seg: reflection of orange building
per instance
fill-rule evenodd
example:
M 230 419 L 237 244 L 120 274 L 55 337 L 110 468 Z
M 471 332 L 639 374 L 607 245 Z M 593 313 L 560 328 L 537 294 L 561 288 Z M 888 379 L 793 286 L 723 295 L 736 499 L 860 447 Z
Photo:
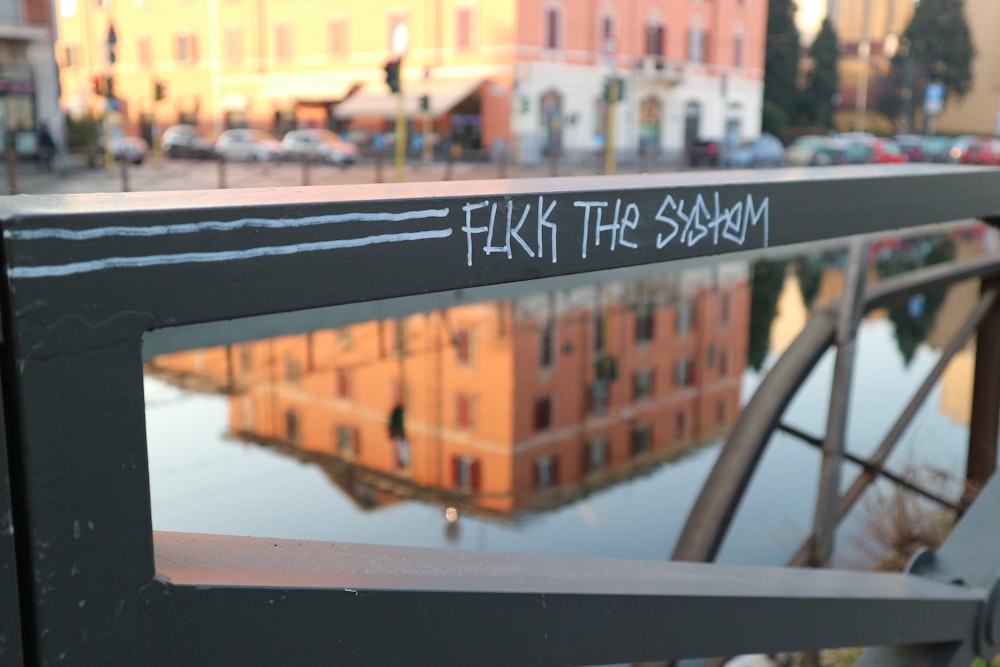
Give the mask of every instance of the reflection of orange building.
M 728 275 L 706 271 L 635 283 L 581 288 L 516 300 L 463 306 L 393 321 L 373 321 L 330 330 L 159 357 L 153 363 L 156 368 L 195 373 L 219 387 L 232 386 L 230 422 L 233 436 L 279 445 L 309 460 L 339 460 L 327 473 L 349 464 L 373 485 L 425 497 L 428 491 L 461 500 L 489 513 L 555 505 L 672 456 L 727 429 L 738 415 L 740 378 L 746 363 L 749 323 L 749 284 L 743 267 Z M 391 413 L 401 400 L 405 406 L 405 439 L 390 436 Z M 614 380 L 598 379 L 597 361 L 607 356 L 614 360 Z

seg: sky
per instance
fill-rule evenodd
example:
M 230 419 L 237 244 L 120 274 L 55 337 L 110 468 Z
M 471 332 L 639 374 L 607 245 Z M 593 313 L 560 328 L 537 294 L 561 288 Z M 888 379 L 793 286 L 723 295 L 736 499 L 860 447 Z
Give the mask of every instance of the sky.
M 796 4 L 798 5 L 797 22 L 800 32 L 804 41 L 811 41 L 813 37 L 818 30 L 826 11 L 826 0 L 797 0 Z

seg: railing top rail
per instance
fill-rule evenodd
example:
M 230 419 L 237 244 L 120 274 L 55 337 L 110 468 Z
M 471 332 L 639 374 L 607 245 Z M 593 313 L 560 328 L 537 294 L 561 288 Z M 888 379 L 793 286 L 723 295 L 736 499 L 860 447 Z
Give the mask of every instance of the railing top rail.
M 873 167 L 746 172 L 711 172 L 563 179 L 333 187 L 302 190 L 253 189 L 247 191 L 12 198 L 0 204 L 6 254 L 5 268 L 19 302 L 41 304 L 54 318 L 86 305 L 91 321 L 127 312 L 144 313 L 146 329 L 562 275 L 824 239 L 1000 213 L 1000 170 L 915 165 L 892 170 Z

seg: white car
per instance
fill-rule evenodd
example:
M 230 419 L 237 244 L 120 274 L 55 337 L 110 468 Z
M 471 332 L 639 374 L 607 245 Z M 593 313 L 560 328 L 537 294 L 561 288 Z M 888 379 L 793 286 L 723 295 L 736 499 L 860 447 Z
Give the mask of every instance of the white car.
M 123 136 L 112 136 L 110 146 L 110 152 L 116 161 L 126 160 L 133 165 L 141 165 L 147 156 L 149 151 L 148 143 L 143 139 L 139 137 Z M 104 141 L 102 137 L 98 141 L 98 148 L 103 155 L 104 149 Z
M 241 161 L 277 161 L 281 155 L 279 142 L 270 135 L 262 130 L 246 129 L 233 129 L 222 132 L 215 144 L 215 153 L 226 160 Z
M 286 159 L 296 160 L 309 159 L 339 165 L 354 164 L 358 158 L 358 148 L 355 144 L 342 140 L 335 134 L 327 130 L 318 129 L 290 130 L 281 141 L 281 154 Z

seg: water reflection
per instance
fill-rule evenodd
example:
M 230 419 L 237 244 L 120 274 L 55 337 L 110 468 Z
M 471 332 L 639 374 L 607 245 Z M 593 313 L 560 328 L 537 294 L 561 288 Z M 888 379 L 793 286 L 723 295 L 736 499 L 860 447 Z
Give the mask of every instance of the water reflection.
M 650 267 L 633 278 L 588 276 L 513 290 L 508 297 L 317 329 L 311 332 L 160 355 L 147 363 L 147 417 L 154 525 L 157 529 L 614 557 L 665 558 L 744 401 L 815 310 L 837 300 L 843 291 L 845 252 L 840 247 L 806 255 L 775 256 L 690 268 Z M 969 282 L 868 315 L 861 327 L 847 447 L 862 457 L 870 452 L 977 299 L 979 285 Z M 720 556 L 724 562 L 780 563 L 799 545 L 811 518 L 819 456 L 786 436 L 774 435 Z M 896 471 L 926 462 L 960 473 L 971 394 L 972 347 L 957 356 L 889 464 Z M 873 244 L 869 280 L 951 257 L 962 259 L 993 251 L 996 234 L 972 226 L 962 231 Z M 827 354 L 794 400 L 785 421 L 807 431 L 822 433 L 833 359 Z
M 726 432 L 738 416 L 741 378 L 746 362 L 750 276 L 743 262 L 715 268 L 538 294 L 517 299 L 455 307 L 393 320 L 371 321 L 299 335 L 160 356 L 149 363 L 148 374 L 229 395 L 229 438 L 257 444 L 317 466 L 362 508 L 373 509 L 410 497 L 502 520 L 520 512 L 554 509 L 679 457 Z

